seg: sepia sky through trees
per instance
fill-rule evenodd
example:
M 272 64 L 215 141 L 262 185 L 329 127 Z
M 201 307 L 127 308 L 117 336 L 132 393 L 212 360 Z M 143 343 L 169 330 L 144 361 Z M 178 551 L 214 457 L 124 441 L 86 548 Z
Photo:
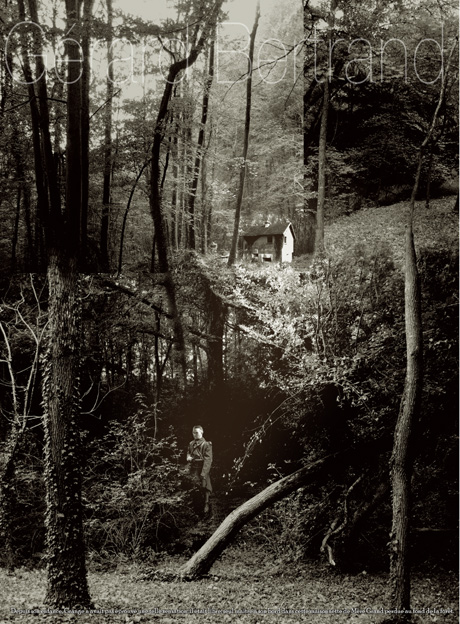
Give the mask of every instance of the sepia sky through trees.
M 165 18 L 174 16 L 174 1 L 172 0 L 140 0 L 117 0 L 116 7 L 127 13 L 140 16 L 154 22 Z M 229 21 L 241 22 L 250 28 L 254 20 L 256 0 L 227 0 L 224 4 L 224 9 L 228 16 Z M 261 12 L 264 13 L 272 10 L 280 0 L 261 0 Z M 301 0 L 293 0 L 297 3 Z

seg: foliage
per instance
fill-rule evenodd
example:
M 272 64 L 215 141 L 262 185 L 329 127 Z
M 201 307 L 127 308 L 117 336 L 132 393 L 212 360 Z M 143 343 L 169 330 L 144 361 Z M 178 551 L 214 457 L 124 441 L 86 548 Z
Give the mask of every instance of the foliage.
M 277 536 L 283 554 L 297 558 L 302 553 L 317 553 L 325 536 L 344 522 L 343 530 L 335 538 L 336 557 L 343 556 L 342 565 L 354 559 L 349 555 L 368 539 L 382 548 L 387 537 L 382 518 L 388 518 L 385 495 L 377 517 L 370 506 L 361 532 L 346 543 L 354 521 L 387 479 L 386 468 L 404 375 L 403 281 L 401 272 L 402 206 L 393 206 L 388 214 L 383 208 L 359 212 L 329 228 L 327 237 L 334 256 L 303 269 L 240 266 L 236 271 L 232 300 L 244 311 L 240 317 L 247 359 L 260 344 L 266 353 L 258 382 L 282 393 L 274 410 L 261 414 L 241 456 L 234 466 L 234 478 L 268 482 L 269 467 L 282 477 L 297 464 L 348 445 L 355 446 L 360 465 L 346 465 L 330 476 L 326 487 L 318 483 L 303 501 L 296 496 L 268 511 L 247 530 L 247 536 L 270 542 Z M 445 393 L 449 387 L 456 398 L 457 378 L 455 356 L 458 337 L 455 284 L 457 277 L 456 255 L 451 252 L 453 214 L 448 201 L 436 202 L 439 218 L 420 205 L 417 223 L 424 302 L 427 380 L 420 425 L 423 436 L 417 440 L 416 488 L 418 493 L 415 520 L 417 526 L 452 530 L 455 523 L 457 481 L 452 461 L 458 441 L 448 424 L 457 421 Z M 441 512 L 438 507 L 435 483 L 443 491 Z M 378 548 L 372 551 L 372 559 L 384 566 Z M 436 249 L 426 246 L 431 240 L 440 240 Z M 440 431 L 433 433 L 434 422 L 439 423 Z M 442 419 L 433 420 L 433 414 L 443 414 Z M 442 430 L 442 442 L 434 444 Z M 438 235 L 438 226 L 446 235 Z
M 144 396 L 137 395 L 138 410 L 123 422 L 112 421 L 107 424 L 107 431 L 103 437 L 92 441 L 90 454 L 85 471 L 84 493 L 86 513 L 86 529 L 88 546 L 93 557 L 99 560 L 113 563 L 121 556 L 139 559 L 164 548 L 171 549 L 185 527 L 193 521 L 193 514 L 190 510 L 189 490 L 186 477 L 178 462 L 180 455 L 174 433 L 156 439 L 152 434 L 152 407 L 146 404 Z

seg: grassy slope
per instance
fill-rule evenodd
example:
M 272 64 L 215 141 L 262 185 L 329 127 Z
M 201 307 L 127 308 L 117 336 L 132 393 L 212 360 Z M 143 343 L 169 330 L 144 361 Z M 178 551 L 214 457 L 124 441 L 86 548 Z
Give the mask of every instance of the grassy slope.
M 326 228 L 325 237 L 326 248 L 330 254 L 340 253 L 346 243 L 350 248 L 357 244 L 364 244 L 372 247 L 387 243 L 391 246 L 396 263 L 402 267 L 404 263 L 404 235 L 408 203 L 402 202 L 394 205 L 363 209 L 348 216 L 342 217 Z M 455 197 L 447 197 L 431 201 L 431 206 L 427 211 L 424 202 L 417 202 L 414 224 L 414 231 L 415 243 L 417 250 L 424 248 L 442 247 L 448 249 L 458 249 L 458 239 L 459 229 L 458 214 L 453 211 Z

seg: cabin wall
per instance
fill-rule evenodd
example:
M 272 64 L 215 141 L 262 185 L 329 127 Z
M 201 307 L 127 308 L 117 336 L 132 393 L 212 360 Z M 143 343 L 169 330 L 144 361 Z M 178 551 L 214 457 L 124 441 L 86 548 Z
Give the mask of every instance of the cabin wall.
M 288 228 L 284 233 L 283 244 L 282 248 L 281 259 L 282 262 L 292 262 L 292 260 L 294 249 L 294 238 L 292 234 L 291 228 Z

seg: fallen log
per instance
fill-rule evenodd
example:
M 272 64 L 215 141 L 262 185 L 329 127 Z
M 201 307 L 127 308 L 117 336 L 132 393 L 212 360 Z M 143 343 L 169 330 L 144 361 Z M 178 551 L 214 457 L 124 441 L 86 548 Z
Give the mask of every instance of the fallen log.
M 208 573 L 216 560 L 231 543 L 240 529 L 264 510 L 302 486 L 310 477 L 324 470 L 337 458 L 344 455 L 345 450 L 325 457 L 304 467 L 272 484 L 230 513 L 207 541 L 179 570 L 179 576 L 184 580 L 195 580 Z

